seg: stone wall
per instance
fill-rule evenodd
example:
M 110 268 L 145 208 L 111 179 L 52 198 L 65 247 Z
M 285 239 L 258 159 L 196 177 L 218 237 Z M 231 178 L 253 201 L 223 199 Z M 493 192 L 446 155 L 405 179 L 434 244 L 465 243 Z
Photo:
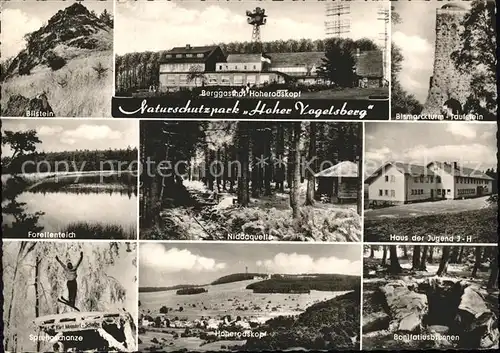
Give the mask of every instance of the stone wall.
M 447 100 L 452 99 L 458 100 L 463 107 L 469 90 L 470 82 L 470 77 L 461 73 L 457 70 L 451 57 L 451 54 L 458 49 L 460 42 L 459 34 L 462 27 L 460 23 L 467 11 L 460 9 L 437 9 L 436 18 L 436 36 L 433 75 L 430 80 L 428 96 L 422 114 L 440 114 L 442 107 Z

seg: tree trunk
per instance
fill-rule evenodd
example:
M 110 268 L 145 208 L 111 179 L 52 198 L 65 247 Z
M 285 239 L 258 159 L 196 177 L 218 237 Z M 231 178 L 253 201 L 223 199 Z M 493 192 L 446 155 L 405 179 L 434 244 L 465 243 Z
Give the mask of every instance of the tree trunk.
M 382 246 L 383 248 L 382 265 L 383 266 L 385 266 L 387 262 L 387 245 L 384 245 Z
M 393 274 L 398 274 L 402 272 L 402 269 L 399 262 L 397 254 L 397 246 L 395 245 L 391 245 L 389 246 L 390 260 L 390 267 L 389 272 Z
M 373 258 L 374 258 L 374 247 L 372 244 L 370 247 L 370 256 L 368 257 Z
M 241 174 L 238 179 L 238 201 L 239 205 L 243 207 L 247 207 L 249 203 L 249 183 L 248 179 L 249 169 L 249 139 L 248 122 L 240 121 L 237 128 L 238 140 L 238 160 L 240 164 L 241 168 Z
M 408 254 L 408 250 L 406 245 L 404 245 L 402 246 L 403 250 L 403 255 L 405 259 L 408 259 L 409 255 Z
M 418 270 L 420 266 L 420 245 L 416 245 L 413 247 L 412 266 L 412 270 Z
M 480 246 L 476 246 L 475 249 L 475 263 L 472 272 L 471 276 L 475 278 L 477 276 L 477 272 L 481 264 L 482 256 L 482 249 Z
M 427 253 L 428 255 L 429 246 L 425 245 L 424 244 L 421 257 L 419 267 L 418 269 L 422 271 L 426 271 Z
M 430 246 L 429 248 L 429 252 L 428 257 L 427 259 L 428 263 L 432 264 L 434 260 L 433 257 L 434 250 L 434 246 Z
M 292 215 L 294 219 L 298 219 L 300 215 L 298 203 L 300 180 L 301 176 L 300 155 L 300 143 L 301 127 L 301 123 L 299 122 L 297 123 L 293 123 L 294 128 L 293 137 L 293 147 L 292 145 L 293 153 L 293 170 L 292 187 L 290 191 L 290 203 L 292 210 Z
M 313 168 L 314 164 L 313 162 L 316 158 L 316 122 L 310 122 L 310 137 L 308 155 L 308 160 L 306 164 L 311 163 L 306 170 L 307 180 L 307 188 L 305 205 L 310 206 L 314 205 L 315 201 L 315 180 L 314 173 L 316 170 L 311 171 L 309 168 Z
M 498 258 L 496 254 L 492 259 L 490 265 L 490 273 L 487 286 L 488 289 L 494 289 L 498 287 L 498 276 L 499 272 L 498 265 Z
M 442 255 L 437 273 L 437 276 L 442 276 L 446 274 L 447 272 L 447 268 L 450 258 L 450 246 L 443 246 L 442 251 Z
M 460 248 L 459 246 L 454 246 L 451 251 L 450 258 L 450 263 L 452 263 L 456 264 L 458 261 L 459 252 Z
M 358 122 L 358 143 L 356 144 L 357 148 L 356 158 L 358 159 L 357 166 L 358 164 L 358 177 L 357 200 L 357 212 L 359 216 L 361 216 L 363 207 L 363 189 L 364 177 L 362 172 L 363 158 L 362 145 L 363 135 L 364 137 L 363 130 L 363 124 Z
M 272 158 L 271 146 L 272 142 L 272 131 L 271 124 L 267 123 L 266 126 L 266 143 L 265 154 L 264 183 L 265 195 L 268 196 L 272 195 L 271 183 L 273 171 Z
M 285 170 L 284 158 L 285 140 L 285 134 L 284 130 L 283 123 L 277 122 L 277 138 L 276 153 L 278 161 L 277 162 L 275 179 L 276 177 L 276 189 L 280 191 L 280 192 L 284 192 Z
M 35 316 L 37 319 L 40 315 L 40 295 L 39 291 L 40 281 L 40 267 L 41 259 L 37 256 L 35 260 L 35 279 L 34 283 L 35 299 Z M 41 344 L 40 340 L 37 340 L 37 352 L 41 351 L 40 350 L 40 344 Z
M 460 249 L 457 261 L 457 263 L 462 263 L 463 256 L 464 250 L 464 246 L 461 246 Z

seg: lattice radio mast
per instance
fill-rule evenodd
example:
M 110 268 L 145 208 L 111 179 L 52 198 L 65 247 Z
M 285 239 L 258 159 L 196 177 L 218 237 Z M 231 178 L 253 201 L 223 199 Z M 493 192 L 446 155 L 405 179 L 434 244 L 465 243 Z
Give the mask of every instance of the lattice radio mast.
M 257 7 L 252 11 L 246 11 L 247 21 L 253 27 L 252 36 L 252 42 L 255 42 L 260 43 L 261 41 L 260 28 L 261 26 L 266 24 L 267 21 L 265 13 L 265 9 L 258 7 Z
M 327 37 L 341 37 L 345 34 L 350 33 L 350 19 L 345 17 L 350 14 L 350 4 L 327 4 L 326 11 L 327 21 L 325 21 L 325 25 Z
M 384 78 L 387 78 L 387 74 L 388 70 L 387 70 L 389 50 L 389 34 L 390 14 L 390 10 L 387 8 L 381 8 L 377 11 L 378 19 L 379 21 L 383 21 L 384 25 L 384 32 L 380 34 L 383 44 L 384 51 L 383 54 L 383 64 Z

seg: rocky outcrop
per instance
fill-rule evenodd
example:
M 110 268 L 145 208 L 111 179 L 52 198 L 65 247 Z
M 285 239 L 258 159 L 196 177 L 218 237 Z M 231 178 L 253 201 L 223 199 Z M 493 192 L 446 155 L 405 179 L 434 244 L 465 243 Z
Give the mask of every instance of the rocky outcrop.
M 2 111 L 2 116 L 7 117 L 54 117 L 55 113 L 49 103 L 46 93 L 42 93 L 30 99 L 18 94 L 10 96 L 5 108 Z
M 415 332 L 420 332 L 422 327 L 422 320 L 427 313 L 428 307 L 427 296 L 416 292 L 410 289 L 405 281 L 395 281 L 380 288 L 385 297 L 391 320 L 389 327 L 392 331 Z
M 59 11 L 49 19 L 47 24 L 39 29 L 26 35 L 26 46 L 12 61 L 6 71 L 5 76 L 7 78 L 17 74 L 24 75 L 29 75 L 31 71 L 35 66 L 48 63 L 48 59 L 46 54 L 62 45 L 68 47 L 84 49 L 109 50 L 112 49 L 112 28 L 104 21 L 91 12 L 83 5 L 77 2 L 66 8 Z
M 433 278 L 415 279 L 409 278 L 391 281 L 379 287 L 377 291 L 370 296 L 374 307 L 384 308 L 380 311 L 366 313 L 363 318 L 363 335 L 369 340 L 378 337 L 385 337 L 389 339 L 391 333 L 416 333 L 445 336 L 433 343 L 435 348 L 461 348 L 465 349 L 492 348 L 497 348 L 499 343 L 499 332 L 497 315 L 492 311 L 490 302 L 485 297 L 486 291 L 473 283 L 465 280 L 433 277 Z M 420 345 L 424 346 L 432 342 L 422 341 Z M 418 342 L 409 343 L 418 347 Z M 453 336 L 460 339 L 448 339 Z

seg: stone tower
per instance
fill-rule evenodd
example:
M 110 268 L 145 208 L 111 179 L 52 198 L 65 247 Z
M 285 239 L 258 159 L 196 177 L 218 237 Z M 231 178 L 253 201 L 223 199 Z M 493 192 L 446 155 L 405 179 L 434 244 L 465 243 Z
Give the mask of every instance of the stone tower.
M 440 114 L 444 104 L 451 100 L 457 100 L 463 106 L 466 100 L 468 94 L 470 83 L 470 77 L 461 73 L 457 70 L 451 57 L 451 54 L 458 49 L 460 42 L 459 34 L 461 29 L 461 21 L 468 10 L 460 5 L 456 4 L 447 4 L 436 10 L 436 34 L 433 75 L 430 79 L 428 96 L 422 114 Z

